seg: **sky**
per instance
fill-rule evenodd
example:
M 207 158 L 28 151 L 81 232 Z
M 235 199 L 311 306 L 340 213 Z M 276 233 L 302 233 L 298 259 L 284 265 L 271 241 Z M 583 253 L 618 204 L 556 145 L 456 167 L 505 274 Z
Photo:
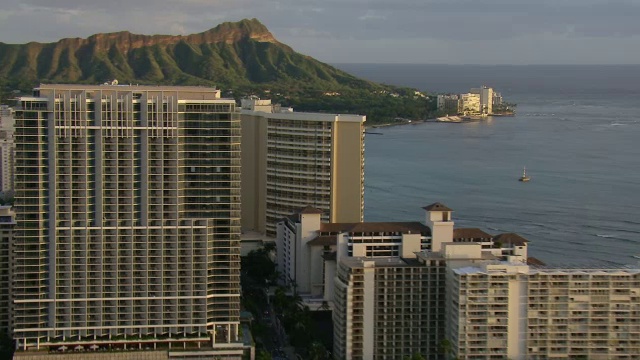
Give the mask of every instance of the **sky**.
M 266 25 L 278 40 L 291 46 L 297 51 L 329 63 L 526 64 L 640 64 L 640 0 L 315 0 L 1 0 L 0 5 L 0 43 L 52 42 L 68 37 L 87 37 L 96 33 L 128 30 L 140 34 L 191 34 L 205 31 L 224 21 L 236 21 L 246 18 L 256 18 Z

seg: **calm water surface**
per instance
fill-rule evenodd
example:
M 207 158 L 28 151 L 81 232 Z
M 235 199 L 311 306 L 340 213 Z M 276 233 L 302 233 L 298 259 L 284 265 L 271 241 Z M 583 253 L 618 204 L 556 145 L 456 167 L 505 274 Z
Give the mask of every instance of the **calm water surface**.
M 518 103 L 518 116 L 461 124 L 428 123 L 376 129 L 384 135 L 366 135 L 366 159 L 365 218 L 369 221 L 399 221 L 424 220 L 422 206 L 439 201 L 454 209 L 456 227 L 479 227 L 490 233 L 516 232 L 530 240 L 530 254 L 550 263 L 604 261 L 618 263 L 635 263 L 632 255 L 640 253 L 640 67 L 548 66 L 512 67 L 508 66 L 370 65 L 345 64 L 337 66 L 356 75 L 383 82 L 416 87 L 434 92 L 459 92 L 485 84 L 502 92 L 506 100 Z M 529 183 L 517 182 L 524 165 L 532 179 Z

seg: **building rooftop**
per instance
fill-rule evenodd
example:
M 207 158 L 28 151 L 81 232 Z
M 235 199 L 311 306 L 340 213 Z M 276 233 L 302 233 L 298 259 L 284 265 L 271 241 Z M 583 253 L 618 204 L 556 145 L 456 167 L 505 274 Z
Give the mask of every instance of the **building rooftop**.
M 431 234 L 431 229 L 427 226 L 419 222 L 362 222 L 360 223 L 322 223 L 319 231 L 322 232 L 337 233 L 341 232 L 356 233 L 365 233 L 394 232 L 412 234 L 422 233 Z
M 341 263 L 351 268 L 374 267 L 416 267 L 425 266 L 418 261 L 414 259 L 407 259 L 399 257 L 378 257 L 374 258 L 360 257 L 348 257 L 344 258 L 341 258 Z
M 324 236 L 318 236 L 315 238 L 309 241 L 307 244 L 311 246 L 326 246 L 337 245 L 337 240 L 336 235 L 328 235 Z
M 138 90 L 151 91 L 155 90 L 172 91 L 186 91 L 209 92 L 220 92 L 220 90 L 214 87 L 200 86 L 183 86 L 161 85 L 150 85 L 128 84 L 118 84 L 107 83 L 103 84 L 41 84 L 35 89 L 52 89 L 75 90 Z
M 495 260 L 499 259 L 499 257 L 490 253 L 491 252 L 482 251 L 480 254 L 480 258 L 468 258 L 461 255 L 458 257 L 445 257 L 444 253 L 438 252 L 433 252 L 428 250 L 424 250 L 416 253 L 417 257 L 426 260 L 448 260 L 446 261 L 454 260 L 452 261 L 459 260 Z M 477 243 L 462 243 L 458 242 L 454 243 L 444 243 L 447 244 L 452 244 L 456 246 L 465 245 L 477 245 Z
M 534 257 L 528 257 L 527 260 L 527 264 L 530 265 L 541 266 L 545 266 L 546 264 L 542 261 Z
M 311 121 L 344 122 L 357 122 L 364 123 L 366 120 L 366 116 L 362 115 L 326 113 L 298 112 L 293 111 L 275 112 L 271 113 L 258 110 L 241 109 L 241 114 L 260 116 L 272 119 L 288 120 Z
M 453 240 L 460 239 L 490 239 L 494 236 L 478 228 L 457 228 L 459 229 L 454 229 L 453 234 Z
M 321 214 L 325 213 L 323 211 L 319 209 L 309 205 L 299 210 L 298 211 L 299 214 Z
M 510 243 L 508 244 L 519 245 L 523 245 L 529 242 L 528 240 L 517 234 L 513 233 L 503 233 L 505 234 L 500 234 L 495 236 L 494 238 L 494 242 L 499 242 L 503 244 Z
M 441 203 L 437 202 L 424 207 L 423 208 L 424 210 L 431 211 L 454 211 Z

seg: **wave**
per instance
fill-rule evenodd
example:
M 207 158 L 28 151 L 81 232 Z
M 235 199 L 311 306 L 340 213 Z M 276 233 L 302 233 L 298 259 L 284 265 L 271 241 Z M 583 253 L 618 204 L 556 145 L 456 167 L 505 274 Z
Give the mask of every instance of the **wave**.
M 596 234 L 597 237 L 606 238 L 615 238 L 615 235 L 600 234 Z

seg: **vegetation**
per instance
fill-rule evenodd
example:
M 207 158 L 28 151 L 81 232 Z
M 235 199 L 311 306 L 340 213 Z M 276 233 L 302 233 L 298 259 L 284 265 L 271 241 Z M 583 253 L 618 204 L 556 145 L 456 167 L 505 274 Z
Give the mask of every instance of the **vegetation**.
M 512 114 L 514 113 L 517 106 L 517 104 L 513 103 L 503 102 L 502 104 L 494 106 L 493 109 L 493 113 L 496 114 Z
M 268 351 L 264 350 L 260 350 L 256 352 L 255 360 L 271 360 L 272 358 L 271 354 Z
M 10 336 L 4 331 L 0 331 L 0 360 L 9 360 L 13 358 L 14 348 L 14 343 Z
M 425 359 L 420 353 L 416 353 L 409 357 L 405 357 L 405 360 L 425 360 Z
M 7 192 L 0 192 L 0 205 L 13 205 L 14 201 L 14 193 L 13 191 L 9 191 Z
M 449 340 L 445 338 L 439 343 L 439 352 L 443 355 L 445 359 L 450 359 L 453 352 L 453 343 Z
M 191 85 L 216 86 L 237 99 L 252 94 L 270 98 L 301 111 L 329 111 L 333 113 L 356 113 L 366 115 L 370 124 L 393 121 L 397 118 L 424 119 L 436 106 L 424 97 L 417 95 L 414 89 L 400 88 L 378 84 L 358 78 L 312 58 L 296 52 L 288 46 L 277 41 L 264 25 L 255 19 L 223 24 L 202 33 L 184 36 L 158 35 L 152 36 L 138 35 L 127 32 L 94 35 L 86 39 L 63 39 L 54 43 L 0 44 L 0 101 L 5 102 L 16 94 L 12 91 L 27 92 L 40 83 L 85 83 L 96 84 L 118 79 L 119 83 Z

